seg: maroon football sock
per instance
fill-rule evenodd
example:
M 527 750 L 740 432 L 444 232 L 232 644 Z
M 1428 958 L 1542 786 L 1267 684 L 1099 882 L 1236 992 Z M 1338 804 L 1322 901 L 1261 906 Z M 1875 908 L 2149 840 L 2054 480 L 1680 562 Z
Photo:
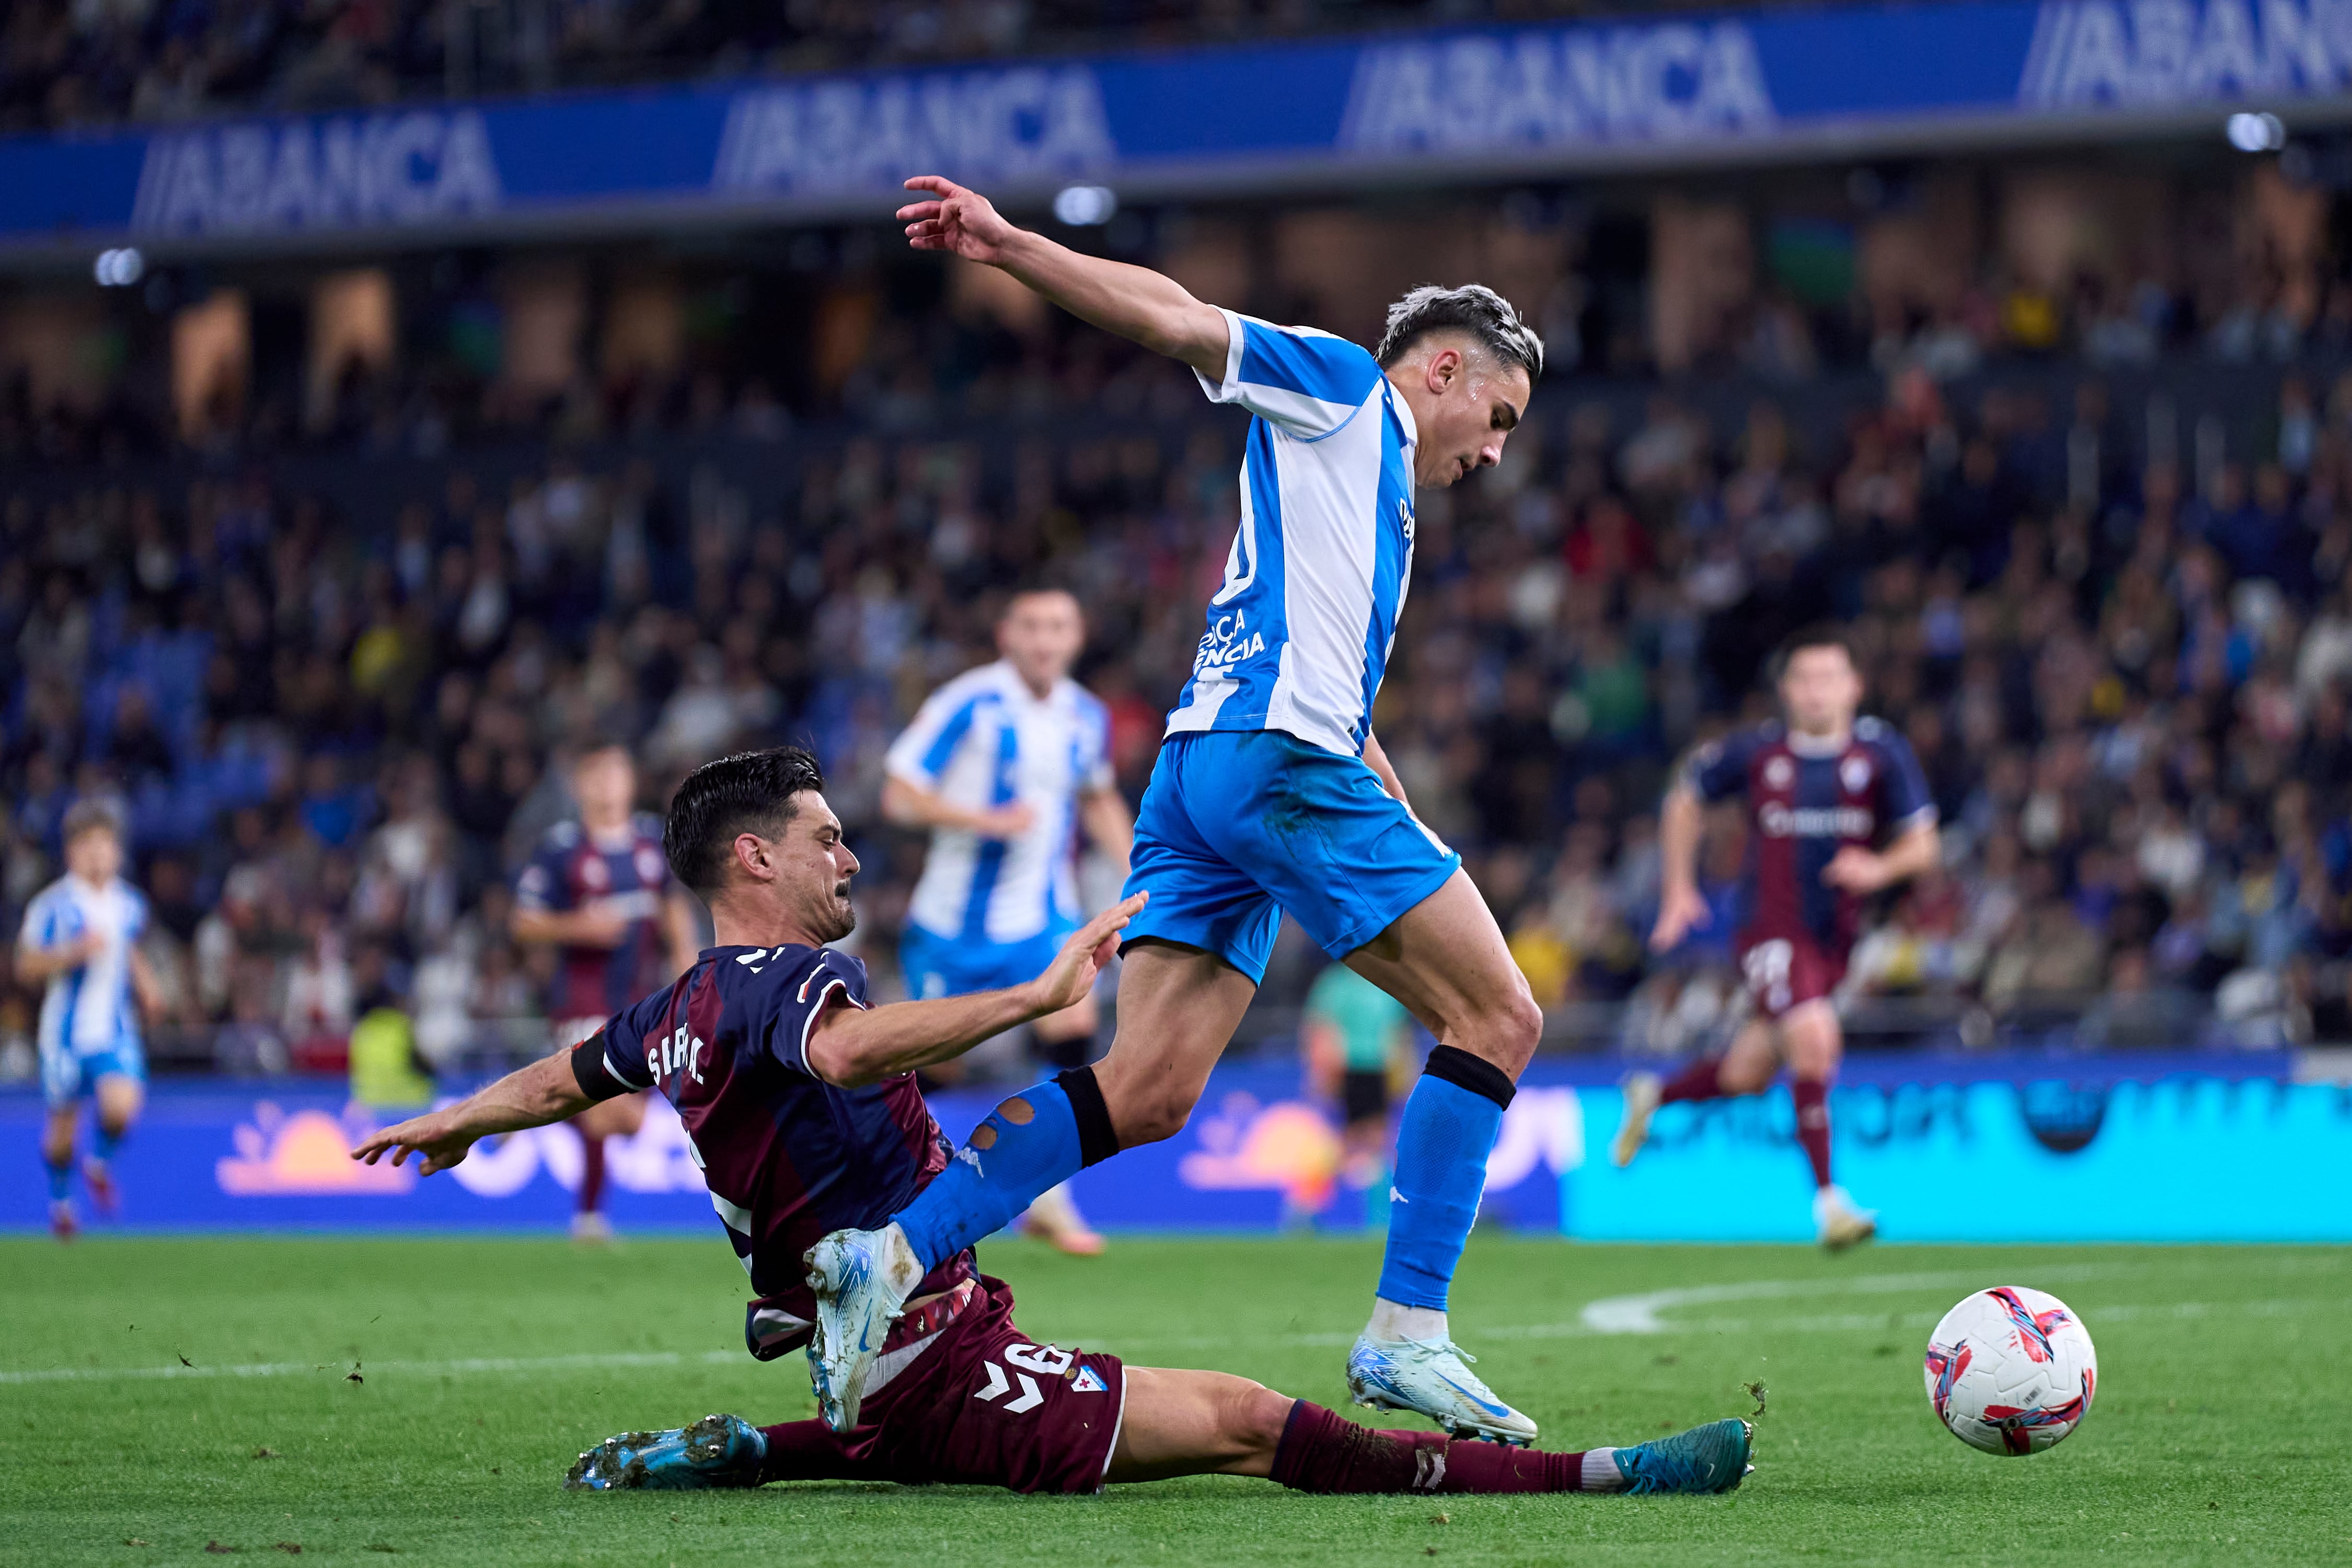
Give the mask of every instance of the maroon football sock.
M 1826 1085 L 1819 1080 L 1801 1079 L 1792 1081 L 1791 1091 L 1795 1105 L 1797 1136 L 1811 1165 L 1817 1187 L 1831 1186 L 1830 1120 L 1826 1103 Z
M 761 1428 L 768 1445 L 760 1477 L 760 1485 L 779 1480 L 875 1479 L 881 1472 L 868 1460 L 854 1460 L 845 1454 L 836 1436 L 822 1420 L 811 1419 L 785 1423 Z
M 1719 1082 L 1719 1058 L 1704 1058 L 1686 1066 L 1662 1087 L 1660 1104 L 1719 1098 L 1726 1094 Z
M 583 1215 L 599 1211 L 605 1180 L 605 1141 L 601 1137 L 590 1137 L 583 1132 L 581 1136 L 583 1156 L 582 1177 L 577 1194 L 577 1211 Z
M 1582 1489 L 1583 1455 L 1541 1452 L 1477 1440 L 1450 1439 L 1436 1432 L 1365 1429 L 1309 1401 L 1296 1401 L 1276 1455 L 1271 1479 L 1289 1489 L 1318 1493 L 1443 1492 L 1475 1493 L 1570 1491 Z

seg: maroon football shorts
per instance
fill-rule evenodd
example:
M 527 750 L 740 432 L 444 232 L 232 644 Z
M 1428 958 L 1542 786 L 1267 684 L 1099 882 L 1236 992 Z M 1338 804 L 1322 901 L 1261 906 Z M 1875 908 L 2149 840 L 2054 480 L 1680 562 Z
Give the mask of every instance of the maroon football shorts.
M 1737 952 L 1746 991 L 1758 1012 L 1767 1020 L 1778 1020 L 1793 1009 L 1811 1002 L 1832 999 L 1848 967 L 1845 950 L 1825 947 L 1808 934 L 1782 935 L 1743 931 Z
M 1013 1323 L 1013 1295 L 1005 1282 L 982 1274 L 908 1314 L 892 1329 L 863 1402 L 860 1426 L 839 1441 L 844 1457 L 878 1478 L 910 1483 L 993 1484 L 1024 1492 L 1093 1493 L 1101 1488 L 1119 1431 L 1126 1394 L 1123 1366 L 1118 1357 L 1034 1343 Z

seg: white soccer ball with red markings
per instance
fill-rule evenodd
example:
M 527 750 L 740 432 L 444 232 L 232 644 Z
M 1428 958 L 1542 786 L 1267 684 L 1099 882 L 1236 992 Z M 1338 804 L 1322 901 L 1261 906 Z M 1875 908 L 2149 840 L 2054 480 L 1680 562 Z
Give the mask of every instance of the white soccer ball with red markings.
M 1937 1416 L 1956 1436 L 1973 1447 L 1997 1455 L 2025 1456 L 2053 1447 L 2078 1426 L 2090 1410 L 2096 1386 L 2096 1354 L 2090 1336 L 2078 1317 L 2053 1295 L 2024 1287 L 2006 1286 L 1974 1292 L 1948 1311 L 1933 1331 L 1925 1359 L 1925 1386 Z

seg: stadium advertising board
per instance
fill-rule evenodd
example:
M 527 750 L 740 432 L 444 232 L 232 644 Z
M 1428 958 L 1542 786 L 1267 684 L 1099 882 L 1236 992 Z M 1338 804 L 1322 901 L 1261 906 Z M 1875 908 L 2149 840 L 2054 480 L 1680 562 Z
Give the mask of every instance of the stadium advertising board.
M 2352 1240 L 2352 1209 L 2336 1194 L 2336 1173 L 2352 1165 L 2352 1089 L 2157 1069 L 2134 1079 L 2010 1077 L 1937 1082 L 1932 1067 L 1862 1063 L 1832 1100 L 1839 1172 L 1891 1240 Z M 163 1087 L 118 1165 L 129 1197 L 124 1224 L 141 1230 L 561 1230 L 581 1173 L 580 1142 L 563 1126 L 534 1130 L 485 1144 L 446 1177 L 350 1162 L 351 1142 L 391 1117 L 347 1105 L 340 1095 L 296 1086 Z M 1810 1240 L 1787 1094 L 1666 1109 L 1643 1157 L 1625 1172 L 1610 1167 L 1605 1150 L 1619 1108 L 1608 1065 L 1538 1062 L 1519 1089 L 1490 1160 L 1484 1217 L 1495 1223 L 1594 1239 Z M 1255 1231 L 1297 1223 L 1346 1230 L 1383 1220 L 1342 1180 L 1339 1131 L 1328 1109 L 1300 1098 L 1297 1070 L 1280 1066 L 1219 1068 L 1185 1132 L 1080 1173 L 1075 1190 L 1089 1218 L 1111 1229 Z M 710 1227 L 710 1206 L 675 1111 L 656 1099 L 641 1134 L 607 1144 L 613 1221 L 622 1229 Z M 966 1134 L 999 1097 L 963 1091 L 933 1097 L 934 1110 L 951 1137 Z M 0 1227 L 31 1229 L 44 1223 L 37 1182 L 0 1187 Z M 41 1114 L 36 1095 L 0 1095 L 0 1136 L 30 1145 Z
M 2338 118 L 2352 100 L 2352 5 L 2338 0 L 1965 0 L 1938 5 L 1869 5 L 1132 54 L 984 67 L 710 84 L 318 116 L 251 118 L 148 132 L 83 132 L 0 141 L 0 258 L 132 238 L 157 249 L 278 247 L 309 239 L 577 232 L 730 219 L 874 214 L 908 174 L 945 173 L 1031 199 L 1075 181 L 1103 181 L 1133 196 L 1216 195 L 1309 184 L 1328 187 L 1430 174 L 1537 174 L 1823 151 L 1842 155 L 2048 139 L 2095 120 L 2103 133 L 2207 125 L 2223 105 L 2265 106 L 2309 118 Z

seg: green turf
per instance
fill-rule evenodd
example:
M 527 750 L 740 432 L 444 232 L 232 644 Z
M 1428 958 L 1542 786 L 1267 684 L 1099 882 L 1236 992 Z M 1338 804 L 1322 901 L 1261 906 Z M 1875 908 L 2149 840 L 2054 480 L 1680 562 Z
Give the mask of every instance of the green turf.
M 202 1561 L 208 1542 L 268 1559 L 279 1542 L 350 1562 L 475 1563 L 1097 1564 L 1346 1563 L 1921 1562 L 2346 1563 L 2352 1546 L 2352 1251 L 2337 1248 L 1881 1248 L 1834 1260 L 1787 1247 L 1613 1247 L 1479 1237 L 1455 1294 L 1455 1326 L 1497 1388 L 1541 1421 L 1549 1447 L 1627 1441 L 1756 1406 L 1742 1384 L 1765 1384 L 1754 1477 L 1731 1499 L 1312 1499 L 1225 1477 L 1115 1489 L 1101 1498 L 1021 1498 L 987 1489 L 799 1484 L 749 1493 L 569 1495 L 558 1484 L 574 1452 L 613 1431 L 730 1409 L 766 1422 L 814 1414 L 798 1359 L 762 1368 L 740 1354 L 742 1275 L 714 1241 L 635 1241 L 604 1256 L 538 1240 L 92 1239 L 65 1250 L 31 1239 L 0 1240 L 1 1373 L 69 1369 L 76 1376 L 0 1381 L 0 1559 L 19 1563 Z M 1016 1283 L 1031 1332 L 1162 1364 L 1219 1366 L 1337 1406 L 1342 1358 L 1378 1264 L 1372 1243 L 1289 1241 L 1121 1241 L 1104 1260 L 1067 1261 L 1024 1244 L 992 1245 L 989 1266 Z M 2051 1288 L 2083 1311 L 2102 1354 L 2097 1406 L 2081 1431 L 2048 1455 L 2004 1460 L 1969 1450 L 1936 1426 L 1922 1394 L 1919 1354 L 1929 1325 L 1969 1288 L 2011 1281 Z M 1719 1289 L 1660 1310 L 1663 1333 L 1601 1335 L 1579 1327 L 1592 1300 L 1696 1286 Z M 578 1356 L 557 1368 L 496 1361 Z

